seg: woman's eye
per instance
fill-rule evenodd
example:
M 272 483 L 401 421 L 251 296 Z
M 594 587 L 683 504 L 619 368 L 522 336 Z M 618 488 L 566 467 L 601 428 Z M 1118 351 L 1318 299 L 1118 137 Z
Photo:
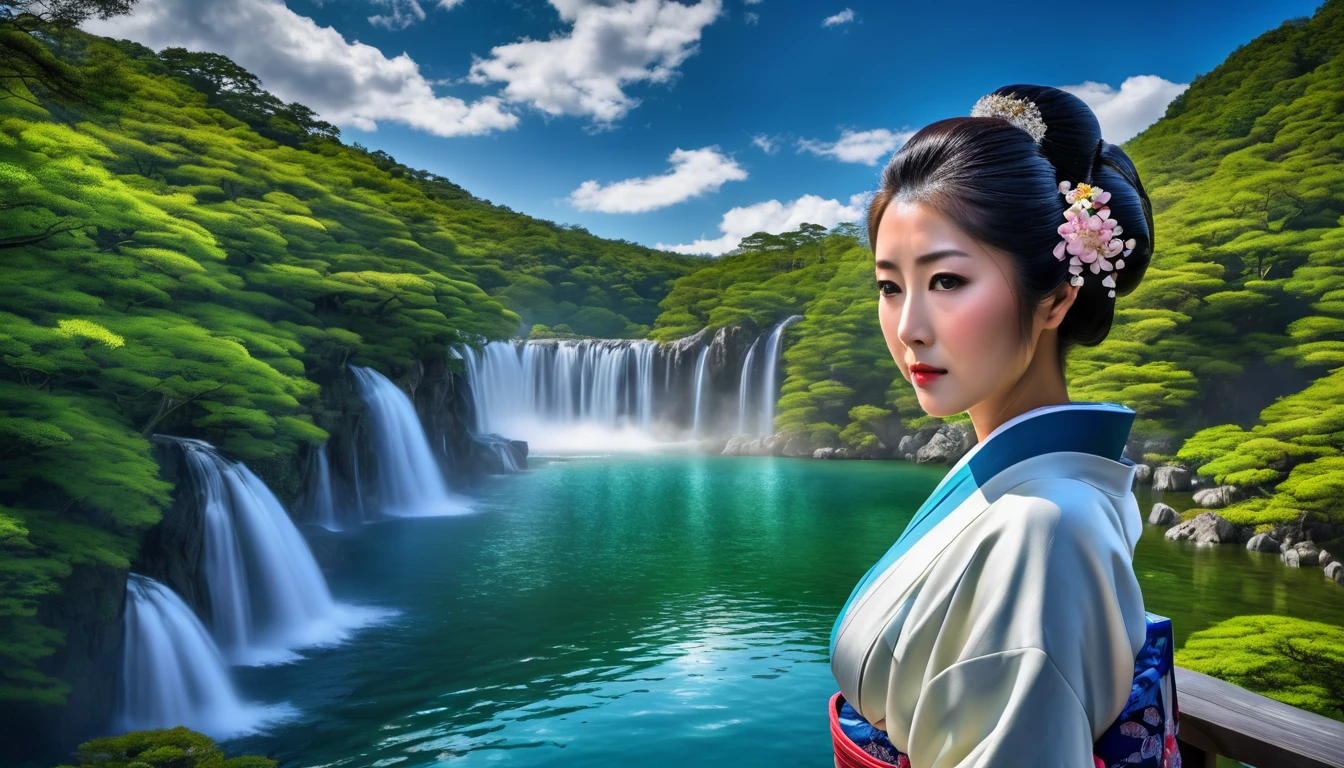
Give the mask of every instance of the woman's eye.
M 940 273 L 932 278 L 931 284 L 936 285 L 943 285 L 945 290 L 950 290 L 964 283 L 960 277 L 947 273 Z M 949 281 L 952 285 L 947 285 Z
M 894 282 L 882 280 L 878 280 L 877 283 L 879 292 L 884 295 L 893 295 L 899 292 L 899 287 Z

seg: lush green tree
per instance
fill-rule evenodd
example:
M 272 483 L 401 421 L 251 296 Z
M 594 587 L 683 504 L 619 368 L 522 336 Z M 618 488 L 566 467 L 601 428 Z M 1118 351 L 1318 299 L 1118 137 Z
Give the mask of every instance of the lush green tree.
M 1175 664 L 1219 678 L 1287 704 L 1344 722 L 1344 648 L 1339 644 L 1339 627 L 1293 617 L 1268 615 L 1248 615 L 1233 618 L 1192 634 L 1183 646 L 1175 651 Z
M 57 768 L 275 768 L 277 761 L 265 757 L 249 755 L 227 758 L 211 738 L 181 726 L 174 728 L 132 732 L 119 736 L 94 739 L 79 745 L 75 765 L 63 764 Z

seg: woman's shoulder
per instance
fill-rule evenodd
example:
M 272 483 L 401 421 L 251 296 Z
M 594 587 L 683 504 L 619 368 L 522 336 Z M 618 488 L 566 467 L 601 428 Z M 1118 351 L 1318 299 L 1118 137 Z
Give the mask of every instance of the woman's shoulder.
M 1141 526 L 1136 500 L 1131 490 L 1121 497 L 1082 478 L 1058 476 L 1026 480 L 1014 486 L 994 501 L 985 518 L 990 528 L 1012 529 L 1026 538 L 1051 542 L 1074 541 L 1095 545 L 1107 542 L 1131 554 Z

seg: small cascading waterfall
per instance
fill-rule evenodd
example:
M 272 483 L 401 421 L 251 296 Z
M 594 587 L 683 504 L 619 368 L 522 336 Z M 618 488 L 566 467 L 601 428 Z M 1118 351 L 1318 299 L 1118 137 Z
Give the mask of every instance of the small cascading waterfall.
M 502 466 L 506 472 L 521 472 L 524 467 L 519 464 L 509 445 L 509 439 L 496 434 L 477 435 L 477 439 L 487 445 L 495 455 L 499 457 Z
M 351 447 L 351 463 L 353 479 L 354 493 L 353 506 L 358 518 L 361 522 L 367 519 L 364 503 L 363 489 L 361 480 L 359 454 L 357 446 L 352 442 Z
M 757 337 L 753 342 L 745 358 L 739 380 L 738 417 L 737 433 L 742 434 L 754 434 L 756 428 L 752 421 L 753 414 L 750 410 L 749 394 L 751 390 L 751 376 L 755 354 L 761 339 Z
M 705 364 L 708 356 L 709 346 L 705 345 L 701 350 L 696 365 L 694 379 L 694 401 L 692 434 L 698 438 L 702 433 L 701 418 L 702 406 L 705 390 Z
M 324 443 L 315 454 L 313 471 L 314 475 L 309 484 L 310 494 L 308 505 L 312 521 L 316 524 L 333 531 L 338 531 L 343 527 L 338 520 L 333 495 L 330 468 L 326 445 Z
M 376 613 L 336 604 L 309 548 L 274 493 L 244 465 L 224 458 L 212 445 L 199 440 L 169 437 L 183 448 L 205 520 L 203 580 L 211 602 L 211 629 L 218 646 L 232 664 L 261 664 L 294 659 L 293 648 L 334 643 L 346 637 L 346 630 L 369 621 Z
M 183 725 L 217 739 L 231 738 L 253 730 L 264 722 L 286 714 L 289 707 L 249 705 L 240 699 L 229 676 L 226 663 L 209 632 L 185 602 L 163 583 L 139 574 L 129 574 L 123 629 L 124 637 L 123 660 L 120 678 L 120 694 L 114 726 L 119 733 L 135 730 L 167 728 Z
M 369 408 L 374 452 L 377 465 L 377 483 L 380 514 L 394 516 L 420 516 L 458 514 L 471 511 L 470 500 L 448 490 L 441 470 L 434 457 L 425 432 L 410 398 L 388 378 L 369 368 L 351 366 L 359 386 L 360 395 Z
M 759 425 L 760 434 L 768 434 L 774 432 L 774 419 L 780 384 L 777 380 L 777 372 L 782 343 L 783 332 L 791 324 L 803 318 L 801 315 L 792 315 L 776 325 L 770 334 L 766 350 L 765 371 L 761 381 L 762 391 L 761 404 L 762 408 Z

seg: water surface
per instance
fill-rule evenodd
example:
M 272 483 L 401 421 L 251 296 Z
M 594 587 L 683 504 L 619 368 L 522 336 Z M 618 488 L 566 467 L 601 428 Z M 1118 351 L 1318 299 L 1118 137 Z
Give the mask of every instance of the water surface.
M 400 610 L 393 622 L 362 630 L 343 646 L 305 652 L 306 660 L 277 667 L 235 669 L 240 687 L 250 699 L 292 704 L 300 719 L 225 745 L 230 753 L 267 754 L 285 766 L 485 765 L 830 766 L 826 704 L 835 687 L 828 665 L 828 637 L 836 614 L 863 573 L 883 554 L 947 469 L 897 462 L 819 461 L 782 458 L 652 455 L 563 459 L 536 458 L 526 474 L 491 478 L 475 490 L 476 514 L 393 520 L 342 534 L 306 529 L 339 600 Z M 1236 614 L 1262 612 L 1289 614 L 1344 626 L 1344 590 L 1323 580 L 1319 569 L 1284 569 L 1274 557 L 1234 547 L 1202 548 L 1164 541 L 1161 529 L 1147 526 L 1135 558 L 1149 611 L 1173 617 L 1178 645 L 1193 631 Z

